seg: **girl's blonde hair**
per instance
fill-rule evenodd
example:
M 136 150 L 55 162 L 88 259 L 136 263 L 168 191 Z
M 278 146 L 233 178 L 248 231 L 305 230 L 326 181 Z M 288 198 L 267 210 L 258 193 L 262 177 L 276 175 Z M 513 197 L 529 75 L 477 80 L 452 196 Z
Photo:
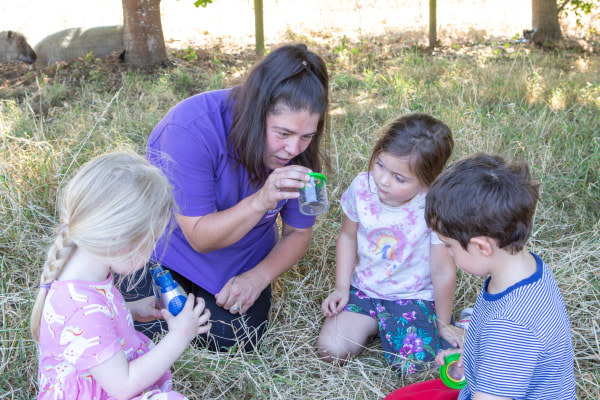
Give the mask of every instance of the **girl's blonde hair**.
M 123 261 L 154 248 L 157 239 L 166 230 L 175 206 L 168 180 L 158 169 L 150 164 L 142 157 L 134 153 L 124 152 L 113 152 L 95 158 L 86 163 L 69 182 L 62 192 L 60 202 L 60 224 L 56 231 L 56 237 L 48 252 L 41 276 L 41 285 L 49 284 L 59 277 L 65 265 L 77 247 L 90 254 L 111 263 Z M 31 332 L 34 339 L 39 340 L 39 330 L 47 289 L 41 286 L 34 305 L 31 318 Z

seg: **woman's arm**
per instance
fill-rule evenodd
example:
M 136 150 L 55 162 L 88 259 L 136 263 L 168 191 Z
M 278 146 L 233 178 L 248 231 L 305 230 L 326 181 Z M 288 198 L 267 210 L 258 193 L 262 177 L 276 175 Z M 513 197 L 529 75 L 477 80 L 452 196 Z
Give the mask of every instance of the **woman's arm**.
M 357 252 L 357 234 L 359 223 L 351 220 L 346 216 L 344 216 L 341 228 L 338 237 L 336 247 L 336 274 L 335 289 L 323 302 L 321 308 L 323 312 L 327 317 L 331 317 L 340 313 L 346 305 L 349 298 L 350 284 L 353 271 L 356 264 Z
M 312 228 L 298 229 L 283 223 L 282 230 L 282 236 L 274 247 L 265 258 L 252 269 L 230 279 L 216 296 L 217 304 L 228 310 L 237 305 L 241 313 L 246 312 L 254 303 L 260 294 L 268 285 L 298 262 L 307 252 L 312 236 Z
M 243 199 L 237 204 L 229 209 L 202 216 L 186 216 L 178 215 L 177 220 L 187 240 L 195 251 L 204 253 L 227 247 L 237 242 L 253 228 L 268 210 L 275 208 L 278 202 L 285 199 L 299 198 L 299 190 L 309 178 L 307 174 L 310 170 L 305 167 L 294 165 L 276 169 L 271 174 L 263 186 L 255 193 Z
M 434 299 L 439 333 L 441 337 L 449 342 L 455 347 L 463 347 L 465 333 L 463 329 L 451 325 L 451 318 L 454 300 L 456 285 L 456 266 L 453 259 L 445 248 L 444 244 L 435 244 L 431 245 L 430 258 L 430 266 L 434 295 Z

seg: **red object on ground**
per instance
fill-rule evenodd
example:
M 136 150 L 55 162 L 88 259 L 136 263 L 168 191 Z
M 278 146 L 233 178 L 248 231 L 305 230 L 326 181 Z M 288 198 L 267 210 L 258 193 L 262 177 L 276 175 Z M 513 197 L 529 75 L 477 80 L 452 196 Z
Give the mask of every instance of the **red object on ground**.
M 384 400 L 457 400 L 460 390 L 455 389 L 451 389 L 444 384 L 441 379 L 436 379 L 409 385 L 398 389 L 386 396 Z

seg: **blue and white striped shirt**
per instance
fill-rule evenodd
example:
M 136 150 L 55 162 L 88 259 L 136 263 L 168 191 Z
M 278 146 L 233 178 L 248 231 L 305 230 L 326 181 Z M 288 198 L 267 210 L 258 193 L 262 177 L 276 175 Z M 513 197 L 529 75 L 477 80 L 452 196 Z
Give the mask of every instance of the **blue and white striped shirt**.
M 487 292 L 489 277 L 485 282 L 484 286 L 477 299 L 467 334 L 464 353 L 464 363 L 467 386 L 461 390 L 459 400 L 470 400 L 476 391 L 503 397 L 509 397 L 515 399 L 575 399 L 574 358 L 570 328 L 567 313 L 562 296 L 551 272 L 539 257 L 532 253 L 536 260 L 537 270 L 533 275 L 517 283 L 501 293 L 491 294 Z

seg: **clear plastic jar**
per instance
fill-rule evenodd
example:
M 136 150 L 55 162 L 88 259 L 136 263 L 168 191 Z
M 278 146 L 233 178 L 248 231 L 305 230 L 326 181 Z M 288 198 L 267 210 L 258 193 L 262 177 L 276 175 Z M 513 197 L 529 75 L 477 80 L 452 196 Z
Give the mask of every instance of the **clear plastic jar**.
M 324 213 L 328 208 L 328 204 L 326 184 L 327 180 L 324 174 L 312 172 L 307 174 L 311 177 L 311 180 L 305 184 L 304 188 L 299 189 L 300 196 L 299 199 L 299 209 L 302 214 L 309 215 L 318 215 Z

